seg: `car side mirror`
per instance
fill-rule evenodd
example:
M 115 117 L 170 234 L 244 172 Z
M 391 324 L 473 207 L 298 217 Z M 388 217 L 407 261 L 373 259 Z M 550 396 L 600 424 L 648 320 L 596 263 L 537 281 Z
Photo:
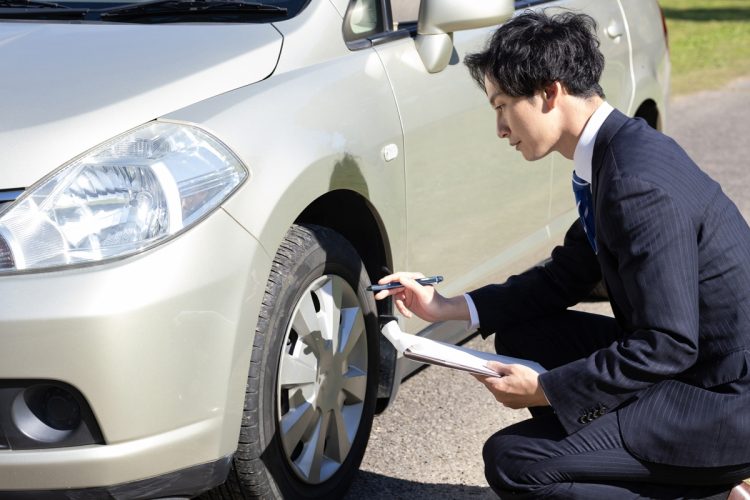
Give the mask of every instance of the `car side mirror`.
M 416 41 L 417 50 L 428 72 L 435 73 L 443 70 L 449 63 L 453 49 L 453 32 L 490 26 L 499 24 L 510 18 L 514 14 L 514 0 L 422 0 L 419 13 Z

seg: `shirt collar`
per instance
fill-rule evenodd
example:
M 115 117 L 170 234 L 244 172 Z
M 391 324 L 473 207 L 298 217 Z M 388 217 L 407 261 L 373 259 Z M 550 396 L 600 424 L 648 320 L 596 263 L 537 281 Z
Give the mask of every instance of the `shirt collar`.
M 575 172 L 577 176 L 589 183 L 592 183 L 592 159 L 596 136 L 599 130 L 606 119 L 614 109 L 610 104 L 604 101 L 597 109 L 589 119 L 578 142 L 575 150 L 573 159 Z

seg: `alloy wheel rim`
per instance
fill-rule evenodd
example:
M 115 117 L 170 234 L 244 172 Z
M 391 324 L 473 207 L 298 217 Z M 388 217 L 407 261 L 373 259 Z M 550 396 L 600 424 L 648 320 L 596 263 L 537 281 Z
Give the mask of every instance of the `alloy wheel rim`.
M 367 344 L 365 324 L 362 308 L 356 293 L 346 280 L 336 275 L 325 275 L 310 284 L 295 307 L 285 338 L 280 360 L 277 385 L 277 411 L 281 440 L 286 459 L 299 478 L 310 484 L 320 484 L 328 479 L 339 470 L 350 451 L 362 417 L 367 386 Z

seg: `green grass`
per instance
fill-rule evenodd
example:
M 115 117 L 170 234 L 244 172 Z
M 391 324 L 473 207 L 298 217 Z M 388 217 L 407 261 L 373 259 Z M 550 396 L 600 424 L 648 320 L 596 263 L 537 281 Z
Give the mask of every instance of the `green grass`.
M 672 63 L 672 94 L 682 94 L 707 89 L 718 88 L 735 78 L 750 74 L 750 0 L 660 0 L 666 16 L 669 33 L 670 54 Z

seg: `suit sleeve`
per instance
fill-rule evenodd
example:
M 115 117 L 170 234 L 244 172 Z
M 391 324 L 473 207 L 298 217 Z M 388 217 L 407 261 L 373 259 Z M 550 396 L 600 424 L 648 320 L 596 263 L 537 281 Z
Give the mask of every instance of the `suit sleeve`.
M 698 350 L 698 262 L 697 231 L 687 209 L 662 189 L 635 178 L 612 179 L 597 211 L 597 217 L 602 217 L 598 242 L 614 255 L 627 300 L 632 308 L 628 331 L 622 340 L 585 358 L 554 369 L 540 376 L 540 382 L 547 397 L 566 430 L 571 433 L 637 395 L 642 390 L 660 381 L 676 376 L 694 364 Z
M 485 286 L 469 293 L 477 309 L 480 324 L 479 331 L 485 337 L 506 327 L 526 320 L 556 313 L 576 304 L 586 297 L 601 279 L 601 271 L 597 259 L 583 230 L 582 223 L 577 219 L 566 233 L 563 245 L 556 247 L 553 251 L 550 259 L 543 265 L 531 269 L 521 274 L 510 277 L 505 283 Z

